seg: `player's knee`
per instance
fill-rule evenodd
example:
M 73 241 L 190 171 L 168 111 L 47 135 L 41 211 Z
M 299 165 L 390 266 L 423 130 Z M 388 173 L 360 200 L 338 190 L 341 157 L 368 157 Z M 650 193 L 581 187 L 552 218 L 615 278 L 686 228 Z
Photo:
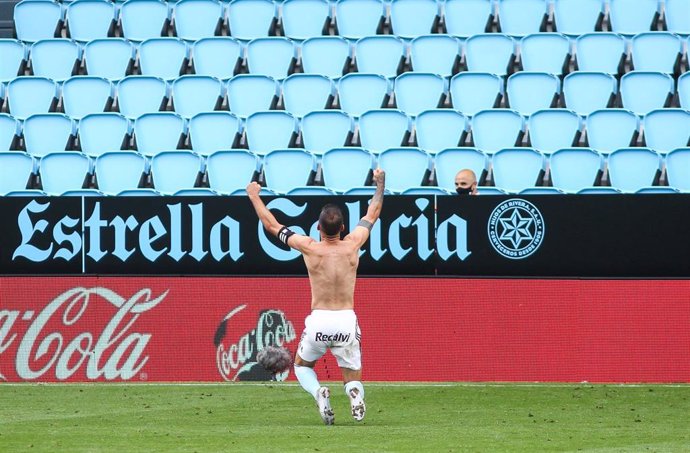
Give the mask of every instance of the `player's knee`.
M 315 362 L 310 362 L 303 359 L 298 354 L 295 355 L 294 365 L 297 366 L 303 366 L 311 368 L 313 368 L 315 364 Z

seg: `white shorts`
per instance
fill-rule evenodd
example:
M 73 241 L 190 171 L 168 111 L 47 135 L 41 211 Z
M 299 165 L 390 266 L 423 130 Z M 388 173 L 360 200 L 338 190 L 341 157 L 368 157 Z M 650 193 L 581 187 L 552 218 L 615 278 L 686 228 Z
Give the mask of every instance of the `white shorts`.
M 298 354 L 303 360 L 311 362 L 316 361 L 324 355 L 327 349 L 334 355 L 340 367 L 356 370 L 361 369 L 361 352 L 360 347 L 361 333 L 357 323 L 357 317 L 353 310 L 314 310 L 305 320 L 305 326 L 298 349 Z

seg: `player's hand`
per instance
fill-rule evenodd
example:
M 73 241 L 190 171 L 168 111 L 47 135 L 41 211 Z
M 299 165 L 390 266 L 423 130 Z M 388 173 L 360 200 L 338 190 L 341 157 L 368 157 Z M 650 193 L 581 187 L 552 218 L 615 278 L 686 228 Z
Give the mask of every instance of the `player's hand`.
M 261 186 L 256 182 L 250 182 L 247 186 L 246 188 L 247 194 L 251 197 L 255 196 L 259 196 L 260 190 L 261 192 Z
M 376 185 L 383 184 L 385 183 L 385 173 L 383 169 L 378 168 L 373 171 L 373 180 Z

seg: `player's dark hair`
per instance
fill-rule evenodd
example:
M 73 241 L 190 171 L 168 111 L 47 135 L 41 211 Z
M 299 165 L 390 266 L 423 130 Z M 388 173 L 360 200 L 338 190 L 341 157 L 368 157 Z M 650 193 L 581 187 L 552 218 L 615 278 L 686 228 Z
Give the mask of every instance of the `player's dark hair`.
M 319 217 L 319 223 L 321 230 L 327 236 L 334 236 L 339 234 L 343 225 L 343 215 L 341 210 L 337 205 L 328 203 L 323 207 Z

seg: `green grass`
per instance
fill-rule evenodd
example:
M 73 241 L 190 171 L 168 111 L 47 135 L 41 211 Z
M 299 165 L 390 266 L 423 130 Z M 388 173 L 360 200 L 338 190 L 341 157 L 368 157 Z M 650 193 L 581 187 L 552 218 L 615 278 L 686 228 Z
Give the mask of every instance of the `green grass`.
M 355 423 L 349 415 L 349 404 L 340 384 L 332 383 L 332 404 L 336 412 L 336 426 L 323 426 L 311 397 L 294 384 L 154 385 L 91 384 L 87 385 L 0 385 L 0 452 L 210 452 L 214 451 L 233 452 L 305 451 L 312 452 L 432 452 L 587 451 L 608 452 L 629 451 L 690 452 L 690 386 L 520 385 L 453 385 L 443 386 L 367 384 L 366 389 L 368 410 L 365 422 Z

